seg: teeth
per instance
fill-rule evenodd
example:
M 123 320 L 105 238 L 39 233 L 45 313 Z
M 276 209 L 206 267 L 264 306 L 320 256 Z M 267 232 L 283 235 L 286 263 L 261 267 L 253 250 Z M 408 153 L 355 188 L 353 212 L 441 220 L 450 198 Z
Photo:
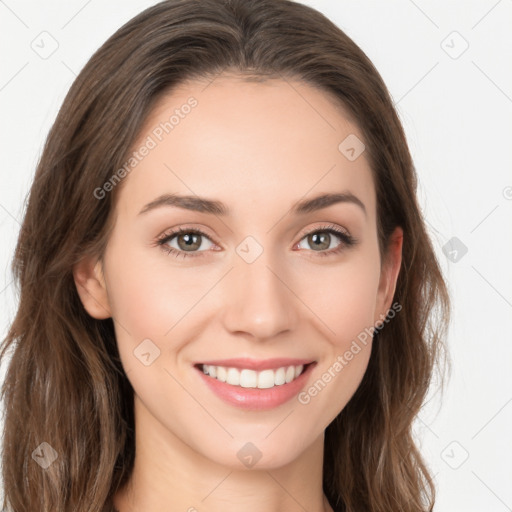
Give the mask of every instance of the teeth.
M 295 366 L 281 367 L 275 370 L 269 369 L 257 372 L 253 370 L 247 369 L 228 368 L 219 366 L 207 365 L 202 365 L 203 373 L 222 382 L 225 382 L 231 385 L 247 388 L 256 388 L 265 389 L 291 382 L 295 379 L 302 373 L 304 366 L 300 365 Z
M 223 367 L 213 367 L 213 370 L 211 374 L 209 371 L 205 371 L 205 369 L 209 369 L 209 367 L 205 366 L 203 366 L 203 371 L 207 374 L 208 374 L 212 376 L 216 371 L 216 377 L 219 381 L 224 382 L 226 382 L 227 372 L 225 368 Z
M 240 373 L 237 369 L 233 368 L 229 368 L 227 371 L 227 375 L 226 382 L 229 384 L 236 385 L 236 386 L 240 385 Z

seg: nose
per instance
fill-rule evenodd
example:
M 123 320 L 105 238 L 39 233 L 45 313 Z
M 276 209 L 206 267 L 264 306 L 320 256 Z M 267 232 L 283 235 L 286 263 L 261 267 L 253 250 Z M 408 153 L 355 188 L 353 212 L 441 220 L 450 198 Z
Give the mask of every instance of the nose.
M 294 294 L 290 281 L 290 273 L 281 268 L 276 260 L 270 257 L 269 251 L 264 251 L 256 261 L 249 263 L 241 259 L 235 263 L 235 267 L 224 282 L 222 303 L 220 309 L 225 329 L 233 334 L 245 333 L 259 340 L 269 339 L 291 330 L 295 327 L 298 318 L 300 302 Z

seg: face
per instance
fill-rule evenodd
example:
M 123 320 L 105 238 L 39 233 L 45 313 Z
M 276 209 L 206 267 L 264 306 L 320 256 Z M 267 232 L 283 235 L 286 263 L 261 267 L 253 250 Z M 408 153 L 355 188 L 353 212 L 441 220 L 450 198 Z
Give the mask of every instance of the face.
M 211 84 L 197 81 L 178 88 L 161 100 L 149 116 L 133 148 L 141 158 L 125 178 L 116 203 L 116 221 L 102 263 L 76 269 L 75 278 L 84 306 L 94 318 L 113 317 L 121 361 L 135 392 L 136 420 L 170 443 L 183 443 L 201 457 L 230 467 L 239 467 L 243 456 L 257 454 L 259 468 L 286 465 L 313 444 L 354 394 L 366 370 L 371 350 L 371 336 L 362 335 L 384 316 L 391 305 L 400 259 L 401 243 L 398 237 L 389 258 L 382 260 L 377 240 L 376 197 L 372 173 L 364 151 L 357 157 L 363 137 L 358 127 L 327 94 L 298 81 L 245 82 L 236 76 L 219 75 Z M 337 200 L 310 201 L 324 195 L 338 195 Z

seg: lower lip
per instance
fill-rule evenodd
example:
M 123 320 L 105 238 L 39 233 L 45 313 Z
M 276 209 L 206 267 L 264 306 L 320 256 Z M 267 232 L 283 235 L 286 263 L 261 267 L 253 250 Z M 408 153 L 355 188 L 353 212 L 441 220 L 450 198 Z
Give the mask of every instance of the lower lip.
M 200 368 L 195 367 L 203 380 L 212 391 L 220 398 L 229 404 L 234 405 L 240 408 L 250 410 L 268 410 L 283 404 L 290 400 L 299 393 L 305 384 L 316 362 L 309 364 L 300 376 L 291 382 L 265 389 L 253 388 L 246 388 L 239 386 L 234 386 L 218 380 L 205 374 Z

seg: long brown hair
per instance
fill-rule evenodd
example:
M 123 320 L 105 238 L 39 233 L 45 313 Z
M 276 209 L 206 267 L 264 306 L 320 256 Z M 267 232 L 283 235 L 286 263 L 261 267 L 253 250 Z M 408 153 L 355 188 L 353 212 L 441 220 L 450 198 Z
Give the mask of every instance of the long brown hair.
M 30 193 L 12 264 L 19 295 L 18 311 L 1 348 L 0 361 L 10 348 L 12 353 L 2 390 L 5 410 L 2 462 L 5 509 L 17 511 L 111 511 L 113 494 L 129 479 L 135 455 L 134 435 L 133 390 L 121 366 L 115 338 L 113 319 L 97 320 L 88 315 L 81 304 L 72 275 L 73 266 L 88 254 L 101 259 L 113 224 L 113 210 L 122 182 L 99 201 L 93 191 L 102 187 L 124 163 L 154 102 L 187 79 L 211 77 L 227 69 L 245 77 L 300 79 L 332 95 L 353 114 L 362 132 L 376 187 L 379 245 L 383 256 L 394 227 L 403 227 L 403 259 L 394 298 L 403 310 L 376 332 L 368 368 L 355 395 L 325 431 L 323 487 L 327 498 L 338 511 L 432 511 L 435 495 L 430 473 L 414 442 L 412 428 L 435 371 L 446 360 L 443 339 L 448 323 L 450 301 L 416 198 L 416 173 L 401 125 L 389 93 L 377 70 L 359 47 L 331 21 L 312 8 L 287 0 L 167 0 L 147 9 L 124 25 L 97 50 L 71 86 L 44 146 Z M 54 460 L 44 471 L 36 458 Z

